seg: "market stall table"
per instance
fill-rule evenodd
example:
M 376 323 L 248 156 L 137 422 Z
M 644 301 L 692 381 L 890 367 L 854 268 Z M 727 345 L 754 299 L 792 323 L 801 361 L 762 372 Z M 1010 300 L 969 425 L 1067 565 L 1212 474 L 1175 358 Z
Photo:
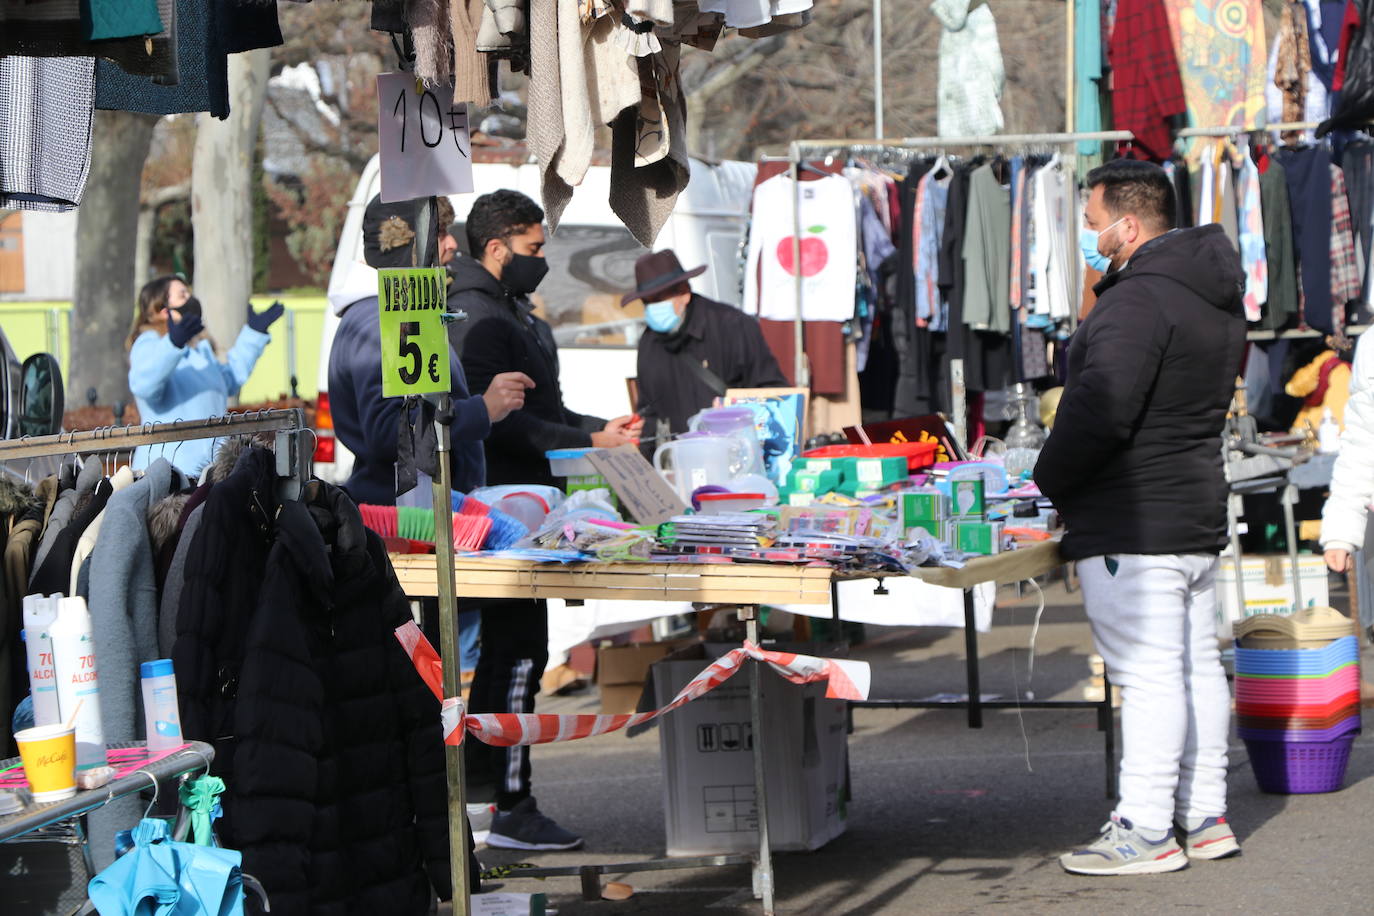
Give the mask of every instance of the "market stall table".
M 565 565 L 470 555 L 454 559 L 458 598 L 592 599 L 681 602 L 738 606 L 750 642 L 758 643 L 758 608 L 763 605 L 831 605 L 837 620 L 841 616 L 833 594 L 837 582 L 849 579 L 886 579 L 894 575 L 845 575 L 824 564 L 803 566 L 730 563 L 584 563 Z M 981 727 L 983 708 L 1095 708 L 1099 711 L 1098 724 L 1105 731 L 1109 795 L 1113 789 L 1113 736 L 1110 688 L 1102 701 L 983 701 L 979 693 L 978 649 L 972 589 L 983 583 L 1008 584 L 1043 575 L 1061 564 L 1057 542 L 1049 541 L 1000 555 L 972 560 L 961 568 L 917 569 L 912 575 L 932 585 L 962 589 L 964 599 L 969 699 L 963 702 L 877 700 L 853 705 L 922 708 L 968 708 L 970 727 Z M 576 875 L 582 877 L 584 894 L 595 900 L 600 875 L 620 871 L 739 864 L 748 860 L 734 855 L 698 859 L 522 871 L 522 876 Z M 757 747 L 754 759 L 760 830 L 759 850 L 754 861 L 755 894 L 763 900 L 765 913 L 772 914 L 772 865 L 767 833 L 767 798 L 761 753 Z M 393 566 L 407 596 L 431 597 L 439 591 L 434 558 L 424 555 L 392 555 Z M 762 732 L 757 665 L 751 666 L 750 695 L 752 725 L 756 743 Z

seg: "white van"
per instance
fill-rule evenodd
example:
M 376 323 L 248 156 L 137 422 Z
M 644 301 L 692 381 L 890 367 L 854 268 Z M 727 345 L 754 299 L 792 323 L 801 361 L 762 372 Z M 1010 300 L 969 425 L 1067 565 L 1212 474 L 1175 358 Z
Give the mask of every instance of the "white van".
M 620 309 L 620 296 L 634 288 L 634 261 L 647 250 L 637 243 L 608 206 L 610 167 L 593 165 L 564 212 L 556 234 L 550 235 L 545 250 L 550 269 L 535 296 L 559 343 L 560 381 L 566 405 L 577 412 L 614 418 L 632 412 L 626 380 L 636 375 L 636 345 L 644 323 L 639 308 Z M 696 291 L 715 300 L 739 305 L 743 256 L 739 247 L 746 228 L 756 168 L 752 163 L 726 162 L 714 165 L 692 159 L 691 178 L 653 249 L 673 248 L 686 268 L 706 264 L 708 271 L 691 282 Z M 351 471 L 352 457 L 335 439 L 328 405 L 329 353 L 340 312 L 350 304 L 377 293 L 376 272 L 363 261 L 362 221 L 366 205 L 380 190 L 379 158 L 374 156 L 366 167 L 350 201 L 327 292 L 330 305 L 321 342 L 316 473 L 326 480 L 343 481 Z M 474 184 L 479 193 L 505 188 L 519 190 L 539 202 L 539 167 L 532 161 L 519 164 L 474 162 Z M 460 228 L 478 193 L 450 197 Z M 467 248 L 461 228 L 456 231 L 461 251 Z

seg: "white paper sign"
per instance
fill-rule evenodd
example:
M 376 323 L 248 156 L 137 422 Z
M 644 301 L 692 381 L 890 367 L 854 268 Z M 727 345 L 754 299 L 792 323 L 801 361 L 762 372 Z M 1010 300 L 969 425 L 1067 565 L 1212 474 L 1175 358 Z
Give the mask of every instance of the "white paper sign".
M 381 161 L 381 199 L 386 203 L 430 196 L 473 192 L 473 185 L 467 104 L 453 102 L 453 87 L 426 89 L 409 73 L 388 73 L 377 76 L 379 142 Z

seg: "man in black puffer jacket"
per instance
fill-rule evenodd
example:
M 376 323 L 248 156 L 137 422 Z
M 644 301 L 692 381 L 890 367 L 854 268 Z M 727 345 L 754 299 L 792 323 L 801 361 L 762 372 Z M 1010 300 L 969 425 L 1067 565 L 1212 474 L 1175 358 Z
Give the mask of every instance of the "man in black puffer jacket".
M 1230 697 L 1216 641 L 1214 579 L 1227 532 L 1221 437 L 1246 339 L 1241 299 L 1245 281 L 1237 253 L 1219 226 L 1174 231 L 1174 191 L 1163 169 L 1151 164 L 1122 159 L 1089 172 L 1084 254 L 1110 258 L 1112 268 L 1097 285 L 1098 303 L 1069 344 L 1069 377 L 1052 431 L 1035 468 L 1035 481 L 1058 508 L 1067 526 L 1062 555 L 1077 564 L 1094 639 L 1114 683 L 1121 685 L 1123 746 L 1119 803 L 1098 841 L 1059 860 L 1067 871 L 1101 876 L 1174 871 L 1192 859 L 1215 858 L 1240 850 L 1226 818 L 1226 779 Z

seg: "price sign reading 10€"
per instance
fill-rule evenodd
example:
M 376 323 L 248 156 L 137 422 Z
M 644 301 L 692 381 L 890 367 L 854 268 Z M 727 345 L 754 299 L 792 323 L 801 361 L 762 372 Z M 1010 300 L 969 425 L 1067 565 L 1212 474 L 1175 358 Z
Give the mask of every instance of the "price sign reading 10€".
M 449 339 L 441 317 L 446 309 L 446 285 L 443 268 L 379 269 L 379 310 L 383 397 L 449 392 L 451 387 Z

